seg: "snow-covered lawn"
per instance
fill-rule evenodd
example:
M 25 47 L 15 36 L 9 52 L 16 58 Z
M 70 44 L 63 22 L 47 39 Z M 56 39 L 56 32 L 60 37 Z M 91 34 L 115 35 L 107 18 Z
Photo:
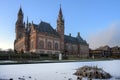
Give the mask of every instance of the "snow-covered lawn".
M 104 70 L 112 75 L 114 77 L 110 80 L 120 80 L 120 79 L 114 79 L 116 78 L 120 78 L 120 60 L 112 60 L 108 61 L 102 61 L 86 62 L 76 62 L 60 63 L 50 63 L 34 64 L 24 64 L 8 65 L 0 65 L 0 80 L 3 79 L 8 79 L 13 78 L 13 80 L 22 80 L 24 78 L 26 80 L 69 80 L 67 79 L 72 78 L 72 80 L 76 80 L 77 77 L 74 75 L 73 74 L 76 70 L 76 69 L 85 65 L 94 66 L 98 66 L 99 68 L 103 68 L 103 70 Z

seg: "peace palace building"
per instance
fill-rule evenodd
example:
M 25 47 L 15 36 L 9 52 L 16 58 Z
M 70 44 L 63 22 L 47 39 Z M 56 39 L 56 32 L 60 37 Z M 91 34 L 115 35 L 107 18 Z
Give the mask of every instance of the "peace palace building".
M 61 6 L 60 8 L 57 21 L 57 27 L 58 28 L 54 29 L 53 28 L 49 23 L 42 21 L 38 24 L 34 24 L 33 22 L 31 23 L 28 22 L 28 18 L 26 23 L 23 21 L 24 15 L 21 7 L 18 12 L 18 16 L 15 26 L 16 38 L 14 42 L 14 49 L 19 52 L 20 51 L 28 52 L 41 53 L 50 54 L 65 53 L 67 55 L 77 55 L 81 57 L 87 57 L 89 54 L 89 45 L 86 41 L 82 39 L 79 32 L 78 33 L 76 37 L 71 36 L 71 33 L 70 35 L 66 35 L 64 34 L 65 26 L 64 27 L 65 22 L 64 21 Z

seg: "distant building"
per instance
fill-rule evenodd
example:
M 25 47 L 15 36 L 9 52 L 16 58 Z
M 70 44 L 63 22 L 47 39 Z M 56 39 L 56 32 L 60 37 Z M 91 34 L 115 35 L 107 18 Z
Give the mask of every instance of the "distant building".
M 90 56 L 99 57 L 110 57 L 111 55 L 110 47 L 108 46 L 103 46 L 101 47 L 100 47 L 94 50 L 90 50 L 89 54 L 90 52 Z
M 119 57 L 120 59 L 120 47 L 116 46 L 111 48 L 111 52 L 113 57 Z
M 105 46 L 101 46 L 103 47 L 100 47 L 94 50 L 90 50 L 90 53 L 89 51 L 91 58 L 92 56 L 97 57 L 117 57 L 115 58 L 120 57 L 120 47 L 116 46 L 114 47 Z
M 87 57 L 89 54 L 89 46 L 87 42 L 81 38 L 79 31 L 77 37 L 72 37 L 70 33 L 70 35 L 65 35 L 64 32 L 65 28 L 64 23 L 65 23 L 64 21 L 61 6 L 60 8 L 57 21 L 57 26 L 56 30 L 52 28 L 52 27 L 49 23 L 42 21 L 38 24 L 34 24 L 33 22 L 31 23 L 28 22 L 28 18 L 26 24 L 23 20 L 24 16 L 22 9 L 23 8 L 20 8 L 18 14 L 18 18 L 15 25 L 16 27 L 15 32 L 16 30 L 16 38 L 14 42 L 14 49 L 17 51 L 31 52 L 40 53 L 46 53 L 50 54 L 61 53 L 65 53 L 67 55 L 77 55 L 81 57 Z

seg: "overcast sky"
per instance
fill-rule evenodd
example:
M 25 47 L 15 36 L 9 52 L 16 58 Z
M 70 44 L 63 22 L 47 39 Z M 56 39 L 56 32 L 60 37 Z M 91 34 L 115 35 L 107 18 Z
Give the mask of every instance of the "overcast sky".
M 39 24 L 41 20 L 49 23 L 53 26 L 54 30 L 56 27 L 56 22 L 60 6 L 61 3 L 64 18 L 65 20 L 65 34 L 67 34 L 71 33 L 73 37 L 74 36 L 76 37 L 78 32 L 80 32 L 81 37 L 89 43 L 90 48 L 96 48 L 100 46 L 108 45 L 113 46 L 120 46 L 120 41 L 119 37 L 120 31 L 120 0 L 1 0 L 0 3 L 0 48 L 5 49 L 11 48 L 13 49 L 15 37 L 15 23 L 17 19 L 17 14 L 21 4 L 21 6 L 24 13 L 24 21 L 26 22 L 28 15 L 29 21 L 29 22 L 33 22 L 32 21 L 36 24 Z

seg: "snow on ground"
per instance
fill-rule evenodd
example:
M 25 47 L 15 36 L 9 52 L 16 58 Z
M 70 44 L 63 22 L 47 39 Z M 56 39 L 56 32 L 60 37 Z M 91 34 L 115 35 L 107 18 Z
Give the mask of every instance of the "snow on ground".
M 8 79 L 13 78 L 13 80 L 23 80 L 20 78 L 24 78 L 26 80 L 69 80 L 67 79 L 72 78 L 72 80 L 76 80 L 77 77 L 74 75 L 73 74 L 76 70 L 76 69 L 85 65 L 94 66 L 98 66 L 100 68 L 104 68 L 102 69 L 109 73 L 113 76 L 113 78 L 109 80 L 113 80 L 115 78 L 120 78 L 120 68 L 119 70 L 120 64 L 120 60 L 111 60 L 109 61 L 102 61 L 86 62 L 77 62 L 61 63 L 51 63 L 35 64 L 23 64 L 7 65 L 0 65 L 0 79 Z M 115 79 L 118 80 L 120 79 Z

